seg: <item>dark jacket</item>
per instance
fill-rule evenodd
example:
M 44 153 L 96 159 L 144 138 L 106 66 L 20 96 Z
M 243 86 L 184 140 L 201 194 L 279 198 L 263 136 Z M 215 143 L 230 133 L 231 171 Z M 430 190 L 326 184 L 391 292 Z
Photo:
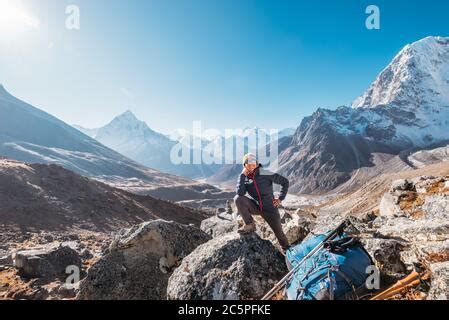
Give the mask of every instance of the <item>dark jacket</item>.
M 273 187 L 273 183 L 281 185 L 281 189 L 279 197 L 280 201 L 284 200 L 288 192 L 289 184 L 289 180 L 282 176 L 264 169 L 261 166 L 256 169 L 253 176 L 248 177 L 243 174 L 239 175 L 236 191 L 237 195 L 243 196 L 247 193 L 257 202 L 262 212 L 263 211 L 274 211 L 275 209 L 273 203 L 274 196 Z

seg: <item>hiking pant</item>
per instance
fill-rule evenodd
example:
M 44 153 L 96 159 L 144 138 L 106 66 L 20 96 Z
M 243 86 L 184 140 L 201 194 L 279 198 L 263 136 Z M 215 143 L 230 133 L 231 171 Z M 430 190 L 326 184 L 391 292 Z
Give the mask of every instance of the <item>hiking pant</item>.
M 287 249 L 289 246 L 289 242 L 286 236 L 283 231 L 281 222 L 281 218 L 278 209 L 274 207 L 268 209 L 261 212 L 257 202 L 245 196 L 237 195 L 234 199 L 238 212 L 242 217 L 246 225 L 254 223 L 252 215 L 261 215 L 262 217 L 268 224 L 273 231 L 279 243 L 283 249 Z

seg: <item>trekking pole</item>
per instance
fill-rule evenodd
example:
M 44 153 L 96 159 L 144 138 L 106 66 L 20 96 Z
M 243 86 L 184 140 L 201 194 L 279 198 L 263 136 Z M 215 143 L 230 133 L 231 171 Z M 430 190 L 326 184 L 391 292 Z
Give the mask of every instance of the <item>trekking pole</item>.
M 301 266 L 306 261 L 316 253 L 323 248 L 324 244 L 328 241 L 331 240 L 340 234 L 343 230 L 347 228 L 351 223 L 349 219 L 346 219 L 335 229 L 312 250 L 286 275 L 261 299 L 264 300 L 269 300 L 289 281 L 294 274 Z

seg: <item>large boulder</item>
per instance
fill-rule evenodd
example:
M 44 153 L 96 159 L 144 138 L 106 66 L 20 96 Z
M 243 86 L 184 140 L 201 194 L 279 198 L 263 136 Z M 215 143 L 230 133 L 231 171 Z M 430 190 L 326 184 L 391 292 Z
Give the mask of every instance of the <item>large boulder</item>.
M 87 300 L 145 300 L 150 299 L 157 300 L 166 298 L 167 281 L 173 270 L 180 264 L 181 260 L 201 244 L 209 240 L 211 237 L 196 227 L 160 220 L 154 220 L 123 231 L 119 234 L 111 245 L 108 253 L 89 269 L 87 277 L 81 284 L 78 299 Z
M 374 222 L 374 227 L 378 229 L 378 233 L 384 237 L 393 238 L 400 238 L 417 243 L 423 243 L 429 241 L 444 241 L 449 239 L 449 191 L 445 187 L 446 178 L 424 177 L 413 179 L 413 185 L 408 185 L 412 182 L 408 182 L 406 190 L 401 190 L 405 188 L 392 187 L 390 191 L 386 193 L 381 203 L 380 210 L 381 217 Z
M 363 216 L 350 218 L 356 228 L 347 232 L 359 237 L 379 269 L 381 277 L 381 287 L 384 288 L 402 279 L 414 271 L 431 275 L 429 293 L 427 284 L 420 286 L 417 290 L 428 299 L 443 299 L 447 296 L 449 252 L 449 176 L 440 177 L 428 176 L 424 176 L 406 180 L 397 180 L 393 182 L 390 188 L 384 195 L 379 205 L 379 209 Z M 346 217 L 338 212 L 324 211 L 318 214 L 310 236 L 334 229 L 337 224 Z
M 397 240 L 391 239 L 369 238 L 365 239 L 361 238 L 362 242 L 366 250 L 374 260 L 381 273 L 381 280 L 384 286 L 397 282 L 411 272 L 411 266 L 405 263 L 401 253 L 406 247 L 408 245 Z
M 238 230 L 238 222 L 232 218 L 232 214 L 219 214 L 221 215 L 216 215 L 210 218 L 203 220 L 200 227 L 206 233 L 213 237 L 217 237 Z
M 14 265 L 19 271 L 22 276 L 34 278 L 49 277 L 61 276 L 66 274 L 67 267 L 74 266 L 81 268 L 81 260 L 76 250 L 74 250 L 71 246 L 59 243 L 54 243 L 41 247 L 19 251 L 13 254 L 13 261 Z
M 384 196 L 380 204 L 379 211 L 380 215 L 371 224 L 372 230 L 364 235 L 363 241 L 368 252 L 370 252 L 381 272 L 382 277 L 387 283 L 398 281 L 415 270 L 422 271 L 429 271 L 431 276 L 431 283 L 430 290 L 427 294 L 427 299 L 447 299 L 448 295 L 449 245 L 449 190 L 447 186 L 449 177 L 428 177 L 424 176 L 409 180 L 399 180 L 394 182 L 389 190 Z
M 391 192 L 404 191 L 416 191 L 416 189 L 414 183 L 406 179 L 401 179 L 393 181 L 390 190 Z
M 291 219 L 286 222 L 283 226 L 283 230 L 290 244 L 296 244 L 304 240 L 310 231 L 313 227 L 313 223 L 308 219 L 297 215 L 293 215 Z
M 242 236 L 237 233 L 231 233 L 214 239 L 202 245 L 185 258 L 179 268 L 174 271 L 169 280 L 166 296 L 170 299 L 193 300 L 204 300 L 209 299 L 216 300 L 239 299 L 259 299 L 279 280 L 288 272 L 285 261 L 282 255 L 270 241 L 262 240 L 256 233 Z
M 398 197 L 393 194 L 389 192 L 384 194 L 380 202 L 379 207 L 379 212 L 380 212 L 382 216 L 391 217 L 399 216 L 403 213 L 399 206 L 399 201 Z

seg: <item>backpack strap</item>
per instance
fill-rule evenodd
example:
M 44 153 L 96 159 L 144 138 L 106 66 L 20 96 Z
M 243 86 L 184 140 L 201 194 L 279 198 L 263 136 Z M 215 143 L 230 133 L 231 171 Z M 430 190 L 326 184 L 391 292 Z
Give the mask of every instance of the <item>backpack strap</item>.
M 348 249 L 355 246 L 359 245 L 360 243 L 358 239 L 351 237 L 347 237 L 340 239 L 336 240 L 328 241 L 324 243 L 324 248 L 328 250 L 333 253 L 343 253 Z

